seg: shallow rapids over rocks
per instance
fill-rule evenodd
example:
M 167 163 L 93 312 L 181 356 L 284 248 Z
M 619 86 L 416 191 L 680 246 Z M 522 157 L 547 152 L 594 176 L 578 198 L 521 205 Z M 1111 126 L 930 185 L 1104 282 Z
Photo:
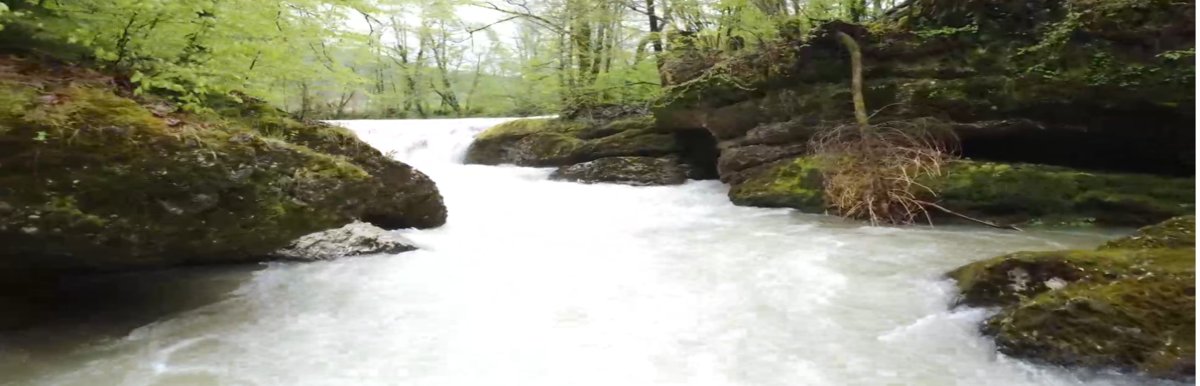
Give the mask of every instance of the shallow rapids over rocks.
M 954 289 L 940 275 L 967 262 L 1011 251 L 1090 248 L 1115 235 L 1090 232 L 1042 231 L 1015 233 L 978 228 L 873 228 L 824 216 L 800 214 L 790 210 L 735 207 L 726 198 L 726 187 L 715 181 L 692 181 L 680 186 L 636 187 L 606 184 L 587 185 L 547 180 L 552 169 L 463 165 L 460 161 L 473 135 L 502 119 L 340 122 L 368 142 L 427 173 L 436 181 L 450 211 L 448 224 L 438 229 L 400 232 L 419 247 L 417 251 L 304 264 L 274 263 L 255 268 L 204 268 L 90 278 L 71 284 L 76 295 L 59 316 L 35 329 L 0 337 L 0 385 L 938 385 L 1144 385 L 1156 382 L 1122 375 L 1072 372 L 1001 357 L 977 329 L 987 311 L 976 309 L 947 310 Z

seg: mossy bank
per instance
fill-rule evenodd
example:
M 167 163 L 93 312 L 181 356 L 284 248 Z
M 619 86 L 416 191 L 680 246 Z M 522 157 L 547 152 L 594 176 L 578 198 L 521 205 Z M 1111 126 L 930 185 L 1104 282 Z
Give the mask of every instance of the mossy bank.
M 1030 225 L 1083 225 L 1140 226 L 1195 212 L 1194 181 L 1190 179 L 1138 174 L 1092 172 L 1046 165 L 1000 163 L 962 160 L 953 162 L 938 175 L 919 182 L 934 192 L 925 198 L 958 212 L 1007 224 Z M 786 207 L 818 213 L 826 210 L 822 179 L 822 165 L 814 158 L 801 156 L 764 165 L 748 173 L 744 180 L 736 181 L 729 193 L 735 204 L 765 207 Z
M 702 131 L 659 131 L 653 118 L 647 115 L 633 115 L 604 120 L 581 118 L 574 119 L 534 118 L 513 120 L 488 129 L 476 137 L 467 152 L 466 162 L 487 165 L 510 164 L 539 167 L 562 167 L 557 175 L 570 180 L 584 182 L 609 182 L 658 185 L 682 183 L 686 178 L 701 179 L 715 178 L 717 150 L 709 135 Z

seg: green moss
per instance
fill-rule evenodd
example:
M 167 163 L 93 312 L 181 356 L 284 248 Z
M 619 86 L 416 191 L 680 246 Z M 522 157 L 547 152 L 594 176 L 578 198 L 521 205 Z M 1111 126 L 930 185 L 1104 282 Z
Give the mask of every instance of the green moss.
M 926 182 L 938 194 L 942 204 L 957 211 L 1004 219 L 1010 222 L 1027 222 L 1038 218 L 1044 223 L 1075 223 L 1087 221 L 1111 225 L 1144 225 L 1194 211 L 1194 184 L 1190 179 L 1114 173 L 1090 173 L 1072 169 L 1040 165 L 1022 164 L 1006 164 L 962 161 L 954 163 L 943 176 Z
M 581 152 L 587 155 L 583 158 L 594 159 L 615 156 L 659 156 L 677 152 L 682 150 L 674 135 L 666 133 L 657 133 L 635 130 L 628 130 L 604 137 L 588 141 L 582 145 Z
M 0 81 L 0 135 L 4 135 L 9 131 L 15 129 L 19 119 L 24 116 L 25 112 L 35 101 L 36 94 L 35 89 L 6 81 Z
M 959 268 L 949 273 L 949 277 L 955 279 L 962 296 L 959 303 L 971 306 L 997 306 L 1010 305 L 1050 290 L 1051 286 L 1084 281 L 1102 281 L 1120 277 L 1152 274 L 1173 274 L 1194 271 L 1194 251 L 1178 249 L 1153 249 L 1149 250 L 1112 249 L 1099 251 L 1077 250 L 1033 252 L 1018 252 L 973 263 Z
M 942 176 L 920 181 L 938 194 L 936 200 L 943 206 L 968 215 L 1016 224 L 1060 224 L 1145 225 L 1194 211 L 1194 187 L 1191 179 L 1129 174 L 1095 173 L 1043 165 L 956 161 L 947 167 Z M 819 212 L 824 210 L 820 168 L 811 158 L 801 157 L 748 173 L 749 178 L 731 188 L 730 195 L 735 204 L 771 207 L 790 207 L 806 211 Z
M 586 128 L 586 124 L 580 122 L 563 120 L 551 118 L 533 118 L 531 119 L 519 119 L 506 122 L 495 126 L 479 134 L 476 138 L 478 140 L 488 140 L 506 137 L 521 137 L 535 133 L 557 133 L 561 134 L 572 135 Z
M 1195 247 L 1195 215 L 1175 217 L 1155 225 L 1144 227 L 1131 236 L 1111 241 L 1105 244 L 1101 249 L 1134 249 L 1157 248 L 1176 248 Z
M 1009 308 L 988 321 L 984 331 L 995 336 L 999 351 L 1019 357 L 1033 357 L 1052 364 L 1097 368 L 1113 368 L 1144 373 L 1150 376 L 1183 380 L 1194 376 L 1195 334 L 1195 278 L 1194 271 L 1175 275 L 1149 275 L 1125 278 L 1113 281 L 1074 286 L 1040 295 L 1016 307 Z
M 465 156 L 468 163 L 493 165 L 506 163 L 527 166 L 561 166 L 613 156 L 659 156 L 682 151 L 681 147 L 673 134 L 655 132 L 655 119 L 649 115 L 624 118 L 606 123 L 579 120 L 571 121 L 552 119 L 523 119 L 506 122 L 489 129 L 477 136 Z
M 815 160 L 805 157 L 800 157 L 767 166 L 747 180 L 732 187 L 729 193 L 730 199 L 737 205 L 768 207 L 787 207 L 809 212 L 820 212 L 824 210 L 824 190 L 820 175 L 820 170 Z
M 1095 251 L 1018 252 L 970 264 L 949 273 L 962 293 L 960 303 L 972 306 L 1002 306 L 1001 311 L 985 323 L 984 332 L 995 337 L 999 350 L 1009 355 L 1061 365 L 1136 371 L 1155 377 L 1183 380 L 1194 377 L 1195 279 L 1194 218 L 1187 216 L 1142 229 L 1138 235 L 1109 243 Z
M 578 154 L 585 142 L 575 137 L 554 132 L 537 132 L 525 136 L 518 140 L 508 156 L 515 163 L 519 165 L 536 166 L 552 166 L 577 162 L 581 158 Z
M 105 268 L 163 264 L 167 262 L 247 259 L 267 253 L 304 234 L 333 227 L 351 220 L 366 202 L 360 199 L 348 199 L 365 190 L 371 175 L 345 160 L 286 142 L 264 138 L 250 131 L 202 129 L 186 124 L 174 128 L 135 101 L 96 86 L 47 84 L 45 91 L 28 87 L 22 92 L 9 83 L 2 98 L 13 99 L 13 95 L 38 95 L 29 103 L 8 105 L 25 107 L 8 111 L 3 119 L 6 130 L 0 134 L 0 153 L 8 155 L 0 179 L 0 200 L 6 209 L 0 215 L 0 243 L 11 247 L 4 250 L 1 265 L 52 268 Z M 48 133 L 38 140 L 37 133 Z

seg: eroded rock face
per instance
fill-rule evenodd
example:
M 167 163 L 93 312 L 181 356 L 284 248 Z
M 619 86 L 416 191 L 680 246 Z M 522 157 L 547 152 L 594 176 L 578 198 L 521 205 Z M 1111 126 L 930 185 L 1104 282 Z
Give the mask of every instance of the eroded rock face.
M 677 159 L 671 158 L 636 157 L 609 157 L 587 162 L 561 167 L 551 174 L 551 179 L 575 182 L 594 183 L 615 183 L 640 186 L 649 185 L 676 185 L 684 183 L 688 178 L 688 171 Z
M 959 305 L 1001 307 L 1000 312 L 985 322 L 983 332 L 994 337 L 1000 351 L 1008 355 L 1059 365 L 1115 369 L 1146 374 L 1155 377 L 1183 380 L 1195 377 L 1195 279 L 1194 217 L 1180 217 L 1140 231 L 1132 236 L 1111 242 L 1098 250 L 1019 252 L 973 263 L 950 272 L 948 276 L 956 280 L 961 293 Z
M 767 48 L 730 55 L 705 50 L 699 44 L 663 64 L 668 87 L 654 113 L 661 130 L 707 129 L 720 143 L 719 179 L 732 185 L 731 199 L 742 205 L 784 206 L 813 211 L 823 209 L 810 190 L 817 184 L 796 184 L 795 176 L 808 174 L 803 157 L 814 134 L 853 122 L 848 53 L 836 37 L 839 32 L 853 36 L 863 48 L 865 99 L 873 123 L 899 122 L 933 128 L 971 163 L 994 165 L 1009 163 L 1019 171 L 969 172 L 949 176 L 943 196 L 954 211 L 972 211 L 999 222 L 1035 221 L 1065 213 L 1066 217 L 1045 222 L 1088 222 L 1133 225 L 1147 225 L 1192 210 L 1190 200 L 1175 199 L 1187 192 L 1181 188 L 1194 174 L 1194 125 L 1193 4 L 1189 2 L 1146 2 L 1119 0 L 958 0 L 914 0 L 869 25 L 827 22 L 802 38 L 792 37 Z M 1079 188 L 1112 176 L 1130 183 L 1092 195 Z M 1136 174 L 1185 177 L 1167 184 L 1176 194 L 1132 182 L 1152 180 Z M 1052 173 L 1030 172 L 1030 168 L 1054 169 Z M 969 191 L 962 189 L 966 183 L 979 185 Z M 690 47 L 685 38 L 676 47 Z
M 400 236 L 370 224 L 355 221 L 340 228 L 315 233 L 304 236 L 293 242 L 287 247 L 273 253 L 271 257 L 279 259 L 302 261 L 332 260 L 337 258 L 376 254 L 395 254 L 417 249 L 411 242 Z
M 493 127 L 477 136 L 467 152 L 466 163 L 493 165 L 508 164 L 543 167 L 552 166 L 560 167 L 553 177 L 558 179 L 582 182 L 613 182 L 640 185 L 678 184 L 688 179 L 713 179 L 717 177 L 717 159 L 720 154 L 715 140 L 705 130 L 658 131 L 651 116 L 642 115 L 601 122 L 588 120 L 530 119 L 515 120 Z
M 249 103 L 214 104 L 215 114 L 182 113 L 161 101 L 133 99 L 118 94 L 110 78 L 89 71 L 7 57 L 0 61 L 0 153 L 5 155 L 0 164 L 0 268 L 67 270 L 112 270 L 141 267 L 257 261 L 302 236 L 362 219 L 387 227 L 430 227 L 443 224 L 446 210 L 431 180 L 407 166 L 391 160 L 340 128 L 296 121 L 277 111 Z
M 785 41 L 767 49 L 735 55 L 701 70 L 692 63 L 665 63 L 671 82 L 656 113 L 662 128 L 708 128 L 718 140 L 756 142 L 752 133 L 785 122 L 799 122 L 791 133 L 803 135 L 803 128 L 852 121 L 848 55 L 835 34 L 845 31 L 861 44 L 864 58 L 865 98 L 876 122 L 927 117 L 952 126 L 961 139 L 963 154 L 972 159 L 1046 164 L 1091 169 L 1183 175 L 1194 175 L 1194 78 L 1193 57 L 1194 3 L 1111 0 L 968 0 L 962 1 L 916 0 L 883 19 L 863 26 L 831 21 L 801 40 Z M 673 57 L 672 62 L 717 56 L 711 53 Z M 786 142 L 804 143 L 801 137 Z

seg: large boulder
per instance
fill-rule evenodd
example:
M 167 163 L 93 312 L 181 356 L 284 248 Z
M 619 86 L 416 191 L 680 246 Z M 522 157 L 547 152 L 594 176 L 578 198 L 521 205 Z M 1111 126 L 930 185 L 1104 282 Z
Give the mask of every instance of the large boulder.
M 655 131 L 654 120 L 647 116 L 623 118 L 608 122 L 538 118 L 514 120 L 491 128 L 477 136 L 468 150 L 466 157 L 467 163 L 488 165 L 511 164 L 542 167 L 553 166 L 563 166 L 607 157 L 630 156 L 663 156 L 681 152 L 683 148 L 675 134 Z
M 1142 229 L 1132 236 L 1109 243 L 1097 250 L 1018 252 L 973 263 L 949 272 L 962 294 L 957 303 L 969 306 L 1001 307 L 999 313 L 987 320 L 983 327 L 984 333 L 995 338 L 999 351 L 1009 355 L 1058 365 L 1113 369 L 1142 373 L 1156 377 L 1183 380 L 1195 377 L 1195 275 L 1194 216 L 1173 219 L 1159 225 Z
M 378 150 L 362 141 L 352 132 L 346 129 L 315 121 L 300 121 L 263 102 L 243 97 L 241 103 L 225 106 L 220 110 L 223 116 L 232 118 L 238 123 L 269 137 L 282 138 L 291 143 L 307 147 L 318 152 L 342 158 L 367 172 L 373 177 L 368 190 L 363 194 L 373 197 L 371 205 L 365 208 L 360 218 L 364 221 L 386 229 L 415 228 L 429 228 L 443 225 L 447 218 L 447 210 L 435 183 L 425 174 L 408 165 L 385 156 Z
M 669 158 L 639 157 L 607 157 L 592 161 L 561 167 L 551 174 L 551 179 L 575 182 L 594 183 L 615 183 L 640 186 L 647 185 L 674 185 L 683 184 L 688 178 L 688 171 L 677 159 Z
M 79 68 L 3 56 L 0 67 L 0 269 L 110 269 L 259 260 L 306 234 L 333 228 L 361 219 L 386 227 L 432 227 L 444 223 L 445 209 L 432 181 L 406 165 L 388 159 L 341 128 L 295 121 L 277 112 L 226 117 L 218 113 L 187 113 L 150 97 L 135 98 L 109 77 Z
M 1193 179 L 1136 174 L 1091 172 L 1055 166 L 1024 164 L 1009 164 L 963 160 L 953 162 L 943 169 L 941 176 L 919 182 L 936 192 L 937 197 L 927 197 L 956 212 L 1009 224 L 1093 224 L 1127 226 L 1145 225 L 1195 212 Z M 789 207 L 808 212 L 822 212 L 825 208 L 821 164 L 813 158 L 801 156 L 786 159 L 742 171 L 728 194 L 735 204 L 764 207 Z

